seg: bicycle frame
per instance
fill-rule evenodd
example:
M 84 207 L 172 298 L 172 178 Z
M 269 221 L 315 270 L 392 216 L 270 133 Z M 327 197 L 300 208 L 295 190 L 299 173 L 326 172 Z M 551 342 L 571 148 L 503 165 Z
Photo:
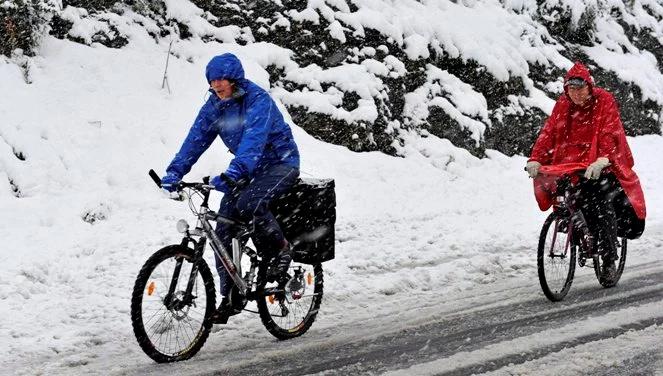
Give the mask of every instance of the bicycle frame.
M 218 257 L 234 283 L 241 297 L 248 300 L 253 300 L 257 298 L 253 289 L 253 285 L 259 263 L 258 253 L 252 249 L 244 246 L 253 233 L 247 225 L 231 218 L 224 217 L 209 209 L 208 203 L 211 190 L 216 189 L 209 184 L 209 177 L 205 177 L 202 184 L 181 182 L 177 184 L 178 197 L 180 201 L 188 199 L 191 207 L 193 207 L 192 196 L 185 197 L 183 189 L 189 188 L 202 195 L 203 201 L 198 212 L 194 211 L 197 217 L 197 224 L 193 231 L 189 231 L 188 227 L 183 231 L 185 235 L 181 243 L 181 247 L 187 247 L 189 242 L 194 243 L 194 258 L 192 262 L 192 268 L 186 290 L 183 298 L 172 300 L 179 278 L 179 274 L 183 259 L 178 259 L 168 292 L 163 302 L 169 309 L 193 303 L 194 297 L 192 293 L 198 271 L 198 262 L 202 260 L 207 239 L 210 239 L 210 245 L 214 253 Z M 237 237 L 232 239 L 232 258 L 212 227 L 209 221 L 222 222 L 234 226 L 239 230 Z M 243 279 L 241 275 L 241 257 L 245 253 L 250 257 L 251 263 L 250 270 Z M 267 296 L 284 292 L 283 286 L 264 288 L 261 295 Z M 154 170 L 150 170 L 149 175 L 158 187 L 163 188 L 161 180 Z M 193 238 L 199 236 L 199 241 Z
M 575 201 L 575 184 L 572 183 L 570 176 L 566 175 L 557 180 L 557 192 L 555 197 L 554 210 L 562 214 L 558 217 L 567 219 L 567 237 L 563 254 L 557 257 L 566 257 L 572 244 L 572 240 L 575 234 L 576 226 L 581 226 L 587 223 L 581 210 L 576 208 Z M 579 255 L 582 259 L 591 258 L 593 255 L 593 248 L 590 241 L 589 245 L 582 239 L 580 239 L 584 246 L 580 249 L 587 251 L 586 253 L 580 252 Z M 559 221 L 556 221 L 551 246 L 550 255 L 555 258 L 554 247 L 558 231 Z
M 180 300 L 173 300 L 173 295 L 178 282 L 183 259 L 177 261 L 169 289 L 164 302 L 168 308 L 177 308 L 181 305 L 190 304 L 194 297 L 192 293 L 198 271 L 198 262 L 202 259 L 208 238 L 212 250 L 219 259 L 237 288 L 240 295 L 248 299 L 253 287 L 253 282 L 258 264 L 257 253 L 251 249 L 243 246 L 252 234 L 251 230 L 243 223 L 221 216 L 209 209 L 208 203 L 210 191 L 214 188 L 205 184 L 201 185 L 181 183 L 185 186 L 193 189 L 203 195 L 203 202 L 200 206 L 200 210 L 196 213 L 197 219 L 196 227 L 191 231 L 187 228 L 181 243 L 182 247 L 187 247 L 190 241 L 194 246 L 194 258 L 192 262 L 192 267 L 184 297 Z M 232 258 L 217 235 L 210 221 L 223 222 L 235 226 L 238 230 L 238 236 L 232 239 Z M 241 275 L 241 256 L 245 253 L 251 258 L 251 269 L 244 279 Z M 192 206 L 192 196 L 179 198 L 187 198 Z
M 196 219 L 195 227 L 190 227 L 184 219 L 177 222 L 177 231 L 182 234 L 181 242 L 163 247 L 150 256 L 138 273 L 131 298 L 131 321 L 138 344 L 148 356 L 160 363 L 189 359 L 201 349 L 215 324 L 226 324 L 229 317 L 245 311 L 258 314 L 265 328 L 278 339 L 296 338 L 308 331 L 317 316 L 323 293 L 322 262 L 306 265 L 298 261 L 274 279 L 271 274 L 273 250 L 267 249 L 260 253 L 248 246 L 249 239 L 254 233 L 254 226 L 247 220 L 225 217 L 209 209 L 209 198 L 215 187 L 210 185 L 209 177 L 202 178 L 202 182 L 164 184 L 154 171 L 150 170 L 149 174 L 158 186 L 176 194 L 169 198 L 187 202 Z M 204 254 L 209 242 L 217 262 L 217 271 L 227 280 L 220 306 L 216 306 L 218 297 L 214 275 L 208 264 L 209 255 Z M 229 184 L 233 189 L 230 194 L 241 194 L 239 190 L 243 185 Z M 256 309 L 246 307 L 249 301 L 254 301 Z M 214 229 L 231 231 L 217 234 Z
M 241 276 L 241 259 L 242 251 L 240 243 L 240 239 L 248 238 L 251 234 L 246 228 L 240 227 L 240 235 L 232 241 L 233 251 L 232 259 L 209 222 L 211 220 L 229 222 L 234 225 L 241 226 L 237 222 L 219 215 L 205 207 L 201 208 L 203 212 L 199 216 L 196 228 L 202 228 L 205 238 L 210 238 L 210 245 L 213 251 L 220 259 L 224 267 L 242 295 L 246 295 L 248 286 Z
M 543 172 L 544 177 L 535 188 L 553 198 L 553 212 L 546 219 L 541 229 L 537 251 L 537 268 L 540 285 L 546 297 L 553 302 L 561 301 L 566 295 L 571 287 L 576 267 L 591 267 L 602 287 L 612 287 L 616 285 L 624 269 L 626 253 L 626 239 L 621 240 L 621 254 L 617 256 L 619 263 L 618 267 L 610 260 L 604 258 L 612 255 L 604 251 L 611 251 L 598 242 L 600 235 L 598 226 L 604 226 L 602 223 L 588 223 L 584 212 L 592 210 L 592 196 L 584 197 L 585 194 L 592 194 L 594 189 L 603 182 L 593 182 L 583 179 L 584 172 L 573 166 L 566 170 L 553 168 Z M 590 218 L 598 221 L 601 216 Z M 603 232 L 612 229 L 603 227 Z

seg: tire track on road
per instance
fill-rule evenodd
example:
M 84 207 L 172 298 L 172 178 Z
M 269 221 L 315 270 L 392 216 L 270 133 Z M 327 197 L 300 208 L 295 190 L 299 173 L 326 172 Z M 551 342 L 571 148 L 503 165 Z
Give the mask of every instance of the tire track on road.
M 602 289 L 594 285 L 572 290 L 569 300 L 553 304 L 548 302 L 541 296 L 523 300 L 511 306 L 501 306 L 451 314 L 420 325 L 386 333 L 389 329 L 372 338 L 350 338 L 344 341 L 319 342 L 308 346 L 300 354 L 301 346 L 295 346 L 284 352 L 276 352 L 260 362 L 244 364 L 240 368 L 232 367 L 211 374 L 225 375 L 264 374 L 286 373 L 296 375 L 322 372 L 326 374 L 342 374 L 350 371 L 354 374 L 383 372 L 390 369 L 407 367 L 436 359 L 448 357 L 460 352 L 469 352 L 502 342 L 533 335 L 550 328 L 576 323 L 623 308 L 656 302 L 663 300 L 663 270 L 645 268 L 646 272 L 630 278 L 625 282 L 612 289 Z M 475 372 L 484 372 L 501 367 L 503 363 L 524 362 L 544 355 L 560 347 L 620 334 L 630 329 L 657 322 L 663 318 L 652 318 L 610 330 L 594 333 L 547 346 L 530 353 L 520 354 L 510 354 L 507 349 L 505 355 L 491 361 L 492 366 L 480 365 L 466 365 L 449 374 L 463 374 Z

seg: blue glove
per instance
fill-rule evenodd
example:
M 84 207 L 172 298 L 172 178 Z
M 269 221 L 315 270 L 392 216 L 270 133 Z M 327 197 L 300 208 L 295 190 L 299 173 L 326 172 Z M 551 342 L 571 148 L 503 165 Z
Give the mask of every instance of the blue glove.
M 175 174 L 171 173 L 168 173 L 167 175 L 161 178 L 161 182 L 162 188 L 163 189 L 167 190 L 169 192 L 173 192 L 177 189 L 177 185 L 181 180 L 181 178 Z
M 234 182 L 239 182 L 241 179 L 243 175 L 242 171 L 240 170 L 236 164 L 231 162 L 231 163 L 227 169 L 223 174 L 228 177 Z
M 210 184 L 214 186 L 216 190 L 220 191 L 226 194 L 230 192 L 234 187 L 229 186 L 226 181 L 219 176 L 217 176 L 219 175 L 215 176 L 210 180 Z

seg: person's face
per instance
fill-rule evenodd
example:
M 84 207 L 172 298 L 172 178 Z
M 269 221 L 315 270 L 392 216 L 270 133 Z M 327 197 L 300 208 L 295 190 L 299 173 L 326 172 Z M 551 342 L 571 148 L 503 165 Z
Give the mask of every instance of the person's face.
M 573 103 L 580 106 L 586 103 L 590 96 L 590 92 L 589 85 L 585 84 L 586 85 L 580 87 L 571 85 L 567 86 L 567 92 L 570 98 Z
M 212 89 L 220 99 L 228 99 L 232 96 L 234 84 L 229 81 L 230 80 L 224 79 L 211 80 L 210 85 Z

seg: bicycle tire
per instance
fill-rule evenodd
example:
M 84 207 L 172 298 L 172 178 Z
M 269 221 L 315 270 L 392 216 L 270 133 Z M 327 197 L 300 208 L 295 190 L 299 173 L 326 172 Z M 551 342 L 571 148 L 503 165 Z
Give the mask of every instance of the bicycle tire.
M 576 250 L 577 246 L 572 242 L 569 248 L 570 252 L 568 256 L 568 260 L 564 260 L 565 256 L 551 256 L 549 250 L 554 246 L 551 239 L 547 242 L 551 227 L 554 232 L 554 223 L 559 223 L 562 219 L 554 211 L 546 219 L 541 230 L 537 252 L 537 267 L 539 280 L 541 288 L 545 296 L 550 300 L 554 302 L 561 301 L 567 294 L 571 287 L 574 278 L 576 259 Z M 568 265 L 566 272 L 558 273 L 557 287 L 553 286 L 550 280 L 553 278 L 555 264 L 558 257 L 562 261 L 557 264 L 562 265 Z M 568 235 L 562 232 L 558 231 L 555 237 L 555 244 L 563 244 L 562 239 L 557 239 L 562 237 L 565 243 Z M 566 236 L 558 235 L 563 234 Z
M 608 279 L 603 276 L 601 272 L 602 262 L 600 256 L 594 256 L 594 271 L 600 285 L 605 288 L 611 288 L 617 285 L 624 271 L 627 253 L 627 238 L 621 238 L 619 242 L 620 244 L 619 258 L 615 274 L 614 273 L 613 278 Z
M 266 274 L 268 267 L 267 262 L 263 261 L 259 267 L 258 276 L 257 297 L 256 302 L 261 320 L 266 329 L 275 337 L 280 340 L 284 340 L 294 338 L 302 335 L 311 327 L 316 317 L 322 301 L 323 293 L 323 271 L 321 263 L 310 265 L 293 262 L 289 270 L 290 272 L 299 265 L 303 265 L 307 267 L 305 279 L 312 278 L 313 292 L 310 303 L 304 312 L 304 307 L 300 307 L 293 315 L 302 316 L 300 322 L 294 321 L 296 324 L 286 328 L 282 323 L 278 323 L 274 318 L 283 318 L 274 315 L 274 303 L 277 302 L 281 305 L 282 300 L 288 300 L 283 296 L 265 296 Z M 291 306 L 285 308 L 292 308 Z
M 150 302 L 158 306 L 160 298 L 151 298 L 156 286 L 153 273 L 164 261 L 181 257 L 183 262 L 192 260 L 194 253 L 193 249 L 185 248 L 180 245 L 172 245 L 163 248 L 154 253 L 144 264 L 137 276 L 131 300 L 131 317 L 134 334 L 141 348 L 150 358 L 159 363 L 166 363 L 180 361 L 188 359 L 195 355 L 202 347 L 208 338 L 212 325 L 210 318 L 215 309 L 215 293 L 214 280 L 207 263 L 203 260 L 199 261 L 197 277 L 202 279 L 206 298 L 204 314 L 200 322 L 200 328 L 197 329 L 189 324 L 192 336 L 189 336 L 185 326 L 181 334 L 178 329 L 176 340 L 180 334 L 187 335 L 189 342 L 181 351 L 167 352 L 160 348 L 161 334 L 159 343 L 155 343 L 148 332 L 157 324 L 155 331 L 161 330 L 166 331 L 166 326 L 173 326 L 173 317 L 179 323 L 188 317 L 191 312 L 189 305 L 186 313 L 182 310 L 169 310 L 164 306 L 154 313 L 147 322 L 143 318 L 143 301 L 146 294 L 150 297 Z M 170 320 L 167 324 L 164 319 L 158 322 L 154 322 L 147 331 L 145 327 L 162 309 L 165 309 L 162 316 L 167 318 L 170 313 Z M 188 281 L 190 273 L 180 271 L 180 276 L 187 276 L 180 280 L 185 286 Z M 163 282 L 161 288 L 168 289 Z M 169 277 L 163 280 L 168 281 Z

